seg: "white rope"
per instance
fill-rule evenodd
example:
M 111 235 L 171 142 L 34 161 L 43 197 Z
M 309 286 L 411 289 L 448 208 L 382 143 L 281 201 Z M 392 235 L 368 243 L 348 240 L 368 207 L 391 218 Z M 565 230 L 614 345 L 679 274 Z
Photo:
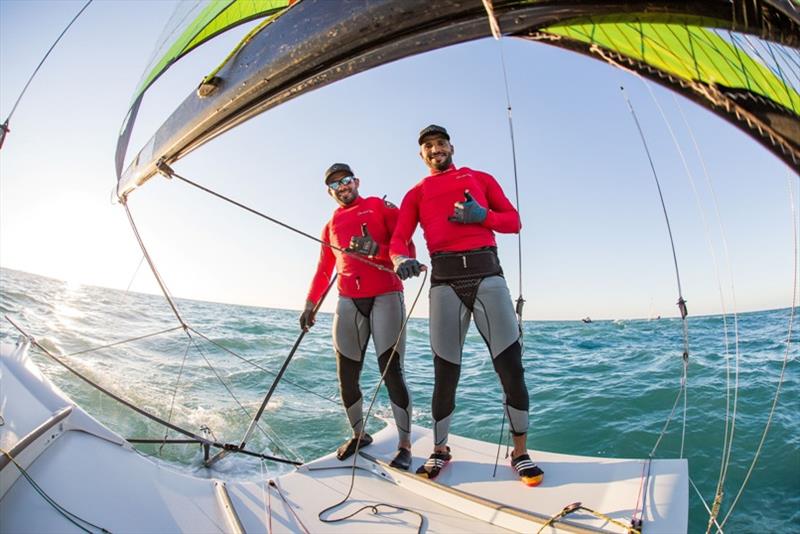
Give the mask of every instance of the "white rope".
M 711 177 L 693 131 L 676 96 L 672 96 L 691 139 L 702 168 L 709 189 L 722 242 L 724 257 L 730 279 L 734 337 L 735 371 L 736 380 L 734 390 L 733 414 L 731 413 L 730 352 L 730 345 L 726 304 L 724 293 L 721 283 L 718 288 L 722 310 L 725 356 L 726 384 L 726 410 L 722 453 L 720 461 L 720 473 L 716 490 L 716 496 L 706 532 L 710 531 L 712 524 L 715 524 L 729 465 L 732 448 L 738 399 L 738 383 L 740 354 L 739 345 L 738 313 L 733 271 L 731 263 L 727 239 L 721 217 L 717 198 Z M 718 264 L 715 255 L 714 263 L 717 279 L 721 280 Z
M 691 477 L 689 477 L 689 481 L 692 487 L 696 492 L 701 503 L 709 514 L 710 518 L 713 514 L 709 507 L 705 501 L 700 491 L 695 484 Z M 712 517 L 713 524 L 717 526 L 717 532 L 721 534 L 723 533 L 722 527 L 717 523 L 716 519 Z
M 793 323 L 797 301 L 798 253 L 797 213 L 794 198 L 794 192 L 791 177 L 787 172 L 787 179 L 789 186 L 789 193 L 793 234 L 793 251 L 792 294 L 792 305 L 787 329 L 786 348 L 779 378 L 772 404 L 759 444 L 743 481 L 732 503 L 721 524 L 723 527 L 733 511 L 747 484 L 756 466 L 769 431 L 779 398 L 784 376 L 790 353 Z

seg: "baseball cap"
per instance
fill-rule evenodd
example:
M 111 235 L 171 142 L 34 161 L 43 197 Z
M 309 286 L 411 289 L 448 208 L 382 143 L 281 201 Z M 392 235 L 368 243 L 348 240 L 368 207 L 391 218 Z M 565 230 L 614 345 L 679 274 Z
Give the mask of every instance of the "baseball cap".
M 418 141 L 418 144 L 422 144 L 423 140 L 426 136 L 433 135 L 439 135 L 443 137 L 449 141 L 450 137 L 447 131 L 444 127 L 438 125 L 432 124 L 420 130 Z
M 333 163 L 324 173 L 326 184 L 332 175 L 338 172 L 344 172 L 354 175 L 353 171 L 348 164 L 342 163 Z

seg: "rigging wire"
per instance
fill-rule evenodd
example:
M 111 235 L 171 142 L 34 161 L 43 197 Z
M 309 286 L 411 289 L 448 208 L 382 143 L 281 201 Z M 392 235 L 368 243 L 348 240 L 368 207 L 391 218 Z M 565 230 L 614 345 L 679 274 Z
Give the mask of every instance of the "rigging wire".
M 47 51 L 29 78 L 18 97 L 5 121 L 0 126 L 0 150 L 2 147 L 6 136 L 10 131 L 10 121 L 22 98 L 32 81 L 47 58 L 58 43 L 72 25 L 89 6 L 93 0 L 88 0 L 62 31 Z
M 249 418 L 251 418 L 251 414 L 234 393 L 230 386 L 222 377 L 199 346 L 191 335 L 187 333 L 198 352 L 206 363 L 208 368 L 211 370 L 243 413 Z M 302 462 L 303 458 L 298 453 L 288 446 L 273 432 L 272 435 L 261 425 L 256 425 L 267 438 L 271 440 L 276 447 L 282 452 L 287 451 Z M 236 450 L 236 447 L 227 447 L 222 450 Z
M 723 248 L 724 257 L 729 271 L 733 321 L 735 368 L 733 408 L 731 413 L 730 347 L 728 319 L 723 290 L 720 283 L 718 288 L 723 309 L 722 313 L 726 364 L 726 414 L 723 441 L 723 448 L 720 465 L 720 474 L 716 489 L 712 511 L 706 533 L 710 532 L 712 524 L 716 524 L 716 519 L 723 496 L 723 491 L 731 456 L 738 402 L 739 364 L 740 358 L 738 312 L 734 281 L 727 238 L 725 233 L 716 193 L 706 164 L 693 130 L 690 125 L 677 98 L 673 95 L 674 102 L 679 111 L 693 144 L 697 156 L 700 162 L 712 199 Z M 719 281 L 721 277 L 717 269 L 717 277 Z M 718 268 L 715 261 L 715 270 Z
M 171 422 L 173 411 L 178 389 L 187 358 L 191 342 L 187 342 L 183 357 L 173 392 L 170 407 L 168 414 L 167 420 Z M 166 428 L 163 440 L 158 450 L 159 456 L 162 452 L 163 448 L 166 443 L 169 436 L 169 429 Z
M 786 347 L 776 390 L 767 420 L 760 440 L 744 479 L 731 505 L 722 521 L 721 526 L 725 525 L 739 500 L 756 466 L 769 431 L 778 403 L 787 365 L 791 351 L 793 324 L 797 305 L 798 263 L 798 254 L 797 211 L 791 178 L 787 172 L 793 233 L 793 242 L 792 303 L 787 330 Z
M 334 519 L 321 517 L 326 513 L 344 504 L 349 498 L 355 488 L 355 475 L 357 467 L 358 454 L 361 443 L 360 438 L 356 443 L 356 448 L 353 454 L 353 459 L 349 488 L 344 498 L 340 501 L 324 509 L 318 513 L 319 521 L 326 523 L 336 523 L 350 518 L 364 510 L 368 509 L 377 515 L 381 506 L 407 511 L 420 517 L 420 522 L 417 534 L 421 534 L 424 523 L 424 517 L 418 512 L 408 508 L 386 503 L 381 503 L 365 506 L 346 516 Z M 366 427 L 381 386 L 385 380 L 385 376 L 389 371 L 393 358 L 397 357 L 397 348 L 407 327 L 408 322 L 427 282 L 428 270 L 424 269 L 424 275 L 418 291 L 402 323 L 396 340 L 392 348 L 383 371 L 375 387 L 371 400 L 363 418 L 362 433 L 366 433 Z
M 178 310 L 176 303 L 171 295 L 146 248 L 136 225 L 134 221 L 127 202 L 127 198 L 122 198 L 121 202 L 137 241 L 159 286 L 174 314 L 185 331 L 189 329 Z
M 246 444 L 269 402 L 293 357 L 308 330 L 303 328 L 302 330 L 272 383 L 259 408 L 248 427 L 240 443 L 239 448 L 245 448 Z M 338 272 L 331 279 L 327 287 L 319 300 L 314 307 L 312 312 L 312 316 L 318 312 L 328 294 L 338 278 Z M 224 457 L 230 451 L 222 451 L 205 464 L 208 466 Z
M 257 363 L 240 355 L 234 351 L 209 338 L 189 325 L 189 330 L 211 344 L 258 369 L 274 376 L 278 375 L 277 373 L 264 367 Z M 310 389 L 291 381 L 284 377 L 282 380 L 298 389 L 315 396 L 321 399 L 339 406 L 340 402 L 332 398 L 324 396 Z
M 163 419 L 139 407 L 117 395 L 87 377 L 79 372 L 62 359 L 55 355 L 13 321 L 7 314 L 3 317 L 33 345 L 49 357 L 73 374 L 94 388 L 141 415 L 158 423 L 198 441 L 203 444 L 220 448 L 228 448 L 231 444 L 226 444 L 213 440 L 209 440 L 198 435 L 189 430 L 182 428 Z M 239 451 L 249 455 L 263 458 L 281 463 L 287 463 L 293 465 L 302 465 L 297 462 L 290 460 L 269 455 L 265 455 L 248 451 Z
M 519 341 L 523 358 L 525 353 L 524 336 L 523 311 L 525 300 L 523 296 L 523 254 L 521 237 L 522 231 L 522 220 L 519 195 L 518 170 L 510 91 L 507 70 L 503 48 L 502 33 L 493 8 L 492 0 L 482 0 L 487 16 L 492 34 L 498 45 L 500 61 L 502 69 L 508 122 L 508 127 L 512 159 L 515 193 L 515 204 L 520 222 L 520 228 L 517 234 L 518 280 L 519 295 L 516 301 L 515 311 L 517 315 L 520 336 Z M 501 423 L 501 428 L 493 474 L 496 475 L 502 443 L 503 432 L 506 415 L 506 411 L 504 408 Z
M 259 211 L 208 188 L 176 173 L 164 161 L 159 161 L 157 165 L 159 172 L 168 178 L 176 178 L 211 195 L 234 205 L 242 209 L 307 238 L 313 241 L 364 263 L 384 272 L 395 274 L 394 270 L 372 261 L 358 254 L 347 249 L 343 249 L 332 244 L 326 242 L 291 225 L 269 216 Z
M 650 464 L 659 444 L 664 436 L 673 417 L 680 397 L 684 395 L 684 423 L 683 432 L 685 432 L 687 394 L 689 347 L 687 318 L 688 312 L 685 299 L 683 297 L 679 270 L 675 246 L 668 214 L 654 163 L 642 129 L 632 104 L 625 91 L 624 86 L 619 86 L 630 111 L 636 126 L 651 168 L 656 185 L 669 236 L 677 284 L 679 298 L 677 303 L 681 316 L 683 336 L 682 373 L 680 383 L 680 387 L 670 414 L 655 444 L 648 457 L 647 473 L 645 480 L 649 480 L 650 472 Z M 643 511 L 646 506 L 646 498 L 647 484 L 644 484 L 644 492 L 641 503 Z M 637 502 L 637 508 L 634 512 L 632 522 L 636 521 L 636 517 L 639 512 Z M 683 434 L 682 432 L 681 445 L 681 457 L 683 457 Z

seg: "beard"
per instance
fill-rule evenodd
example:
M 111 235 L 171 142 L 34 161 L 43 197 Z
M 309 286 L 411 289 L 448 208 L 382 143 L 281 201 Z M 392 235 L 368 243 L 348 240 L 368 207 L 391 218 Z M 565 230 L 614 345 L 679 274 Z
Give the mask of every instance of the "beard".
M 429 167 L 438 171 L 444 171 L 448 169 L 452 164 L 452 154 L 446 158 L 438 162 L 434 160 L 429 160 Z

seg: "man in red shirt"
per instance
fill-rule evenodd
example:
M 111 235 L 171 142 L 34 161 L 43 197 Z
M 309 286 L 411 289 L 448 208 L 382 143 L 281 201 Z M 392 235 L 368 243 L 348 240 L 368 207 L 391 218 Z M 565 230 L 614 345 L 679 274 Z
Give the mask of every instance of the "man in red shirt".
M 315 322 L 313 310 L 328 284 L 335 265 L 337 271 L 339 298 L 333 322 L 333 338 L 341 396 L 354 436 L 337 450 L 337 456 L 341 461 L 354 454 L 356 446 L 363 447 L 373 442 L 371 436 L 364 431 L 363 410 L 359 379 L 368 342 L 371 334 L 382 375 L 386 369 L 385 380 L 399 436 L 398 451 L 390 465 L 408 470 L 412 458 L 410 449 L 411 399 L 403 377 L 403 361 L 405 345 L 405 330 L 401 330 L 405 315 L 402 283 L 394 273 L 387 248 L 398 217 L 398 207 L 376 197 L 360 197 L 358 193 L 359 181 L 347 164 L 335 163 L 324 173 L 328 192 L 339 205 L 322 231 L 321 241 L 335 247 L 321 246 L 319 261 L 300 320 L 301 329 L 308 330 Z M 410 255 L 414 255 L 413 243 L 409 243 Z M 392 350 L 397 342 L 396 353 Z
M 432 402 L 434 452 L 416 473 L 434 479 L 451 458 L 447 441 L 452 414 L 455 408 L 455 394 L 459 378 L 463 346 L 471 315 L 487 346 L 504 391 L 504 408 L 510 423 L 513 442 L 512 465 L 524 483 L 531 486 L 541 484 L 543 472 L 529 457 L 526 446 L 529 401 L 521 358 L 520 329 L 498 258 L 494 232 L 518 233 L 521 227 L 518 213 L 492 175 L 464 167 L 456 168 L 452 162 L 454 148 L 445 127 L 430 125 L 419 134 L 420 156 L 432 172 L 405 194 L 389 251 L 400 279 L 419 275 L 421 266 L 406 245 L 420 223 L 431 257 L 432 268 L 430 296 L 430 339 L 434 358 L 435 380 Z

